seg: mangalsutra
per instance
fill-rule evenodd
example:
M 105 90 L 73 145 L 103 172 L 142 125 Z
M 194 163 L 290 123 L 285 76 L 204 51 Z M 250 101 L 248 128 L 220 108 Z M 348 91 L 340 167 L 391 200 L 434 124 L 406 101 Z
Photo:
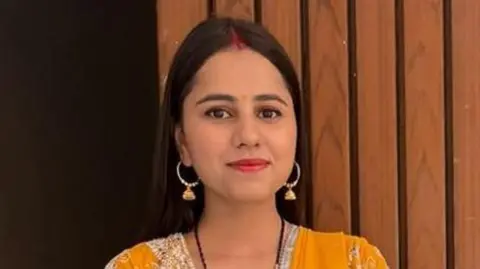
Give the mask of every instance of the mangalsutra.
M 281 226 L 278 245 L 277 248 L 276 259 L 274 267 L 274 269 L 279 269 L 280 267 L 280 261 L 282 249 L 284 233 L 285 226 L 285 222 L 282 218 L 281 222 Z M 198 226 L 197 224 L 194 228 L 194 233 L 197 246 L 201 261 L 202 264 L 204 269 L 207 269 L 206 259 L 205 259 L 199 238 L 198 233 Z

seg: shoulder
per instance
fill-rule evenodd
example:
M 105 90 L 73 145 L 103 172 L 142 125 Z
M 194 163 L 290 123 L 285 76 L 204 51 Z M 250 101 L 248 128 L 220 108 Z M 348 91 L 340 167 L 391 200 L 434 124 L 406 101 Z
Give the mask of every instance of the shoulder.
M 153 266 L 156 262 L 156 260 L 152 250 L 146 242 L 134 246 L 128 249 L 124 250 L 108 262 L 105 269 L 122 269 L 139 268 L 137 267 L 146 268 L 154 268 Z
M 302 228 L 304 237 L 307 237 L 310 242 L 314 244 L 315 252 L 320 251 L 328 253 L 330 257 L 338 257 L 337 261 L 342 260 L 346 261 L 348 266 L 347 268 L 364 269 L 388 269 L 386 261 L 378 248 L 374 245 L 368 242 L 366 238 L 362 237 L 345 234 L 340 232 L 336 233 L 327 233 L 310 230 L 311 229 Z
M 185 257 L 187 257 L 184 242 L 183 235 L 179 234 L 174 234 L 164 238 L 160 238 L 145 242 L 140 243 L 130 248 L 123 251 L 109 261 L 105 268 L 106 269 L 130 269 L 143 268 L 147 269 L 154 268 L 163 268 L 162 265 L 169 265 L 173 262 L 176 264 L 180 264 L 185 261 Z
M 370 268 L 387 269 L 388 267 L 385 259 L 379 249 L 374 245 L 369 243 L 365 238 L 356 236 L 344 235 L 344 239 L 348 261 L 351 268 Z

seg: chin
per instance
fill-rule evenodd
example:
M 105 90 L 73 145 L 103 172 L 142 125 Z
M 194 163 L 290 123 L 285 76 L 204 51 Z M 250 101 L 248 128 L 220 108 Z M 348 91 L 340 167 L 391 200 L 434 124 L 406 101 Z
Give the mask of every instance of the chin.
M 272 200 L 270 199 L 275 199 L 275 193 L 272 191 L 268 190 L 262 191 L 257 189 L 253 190 L 245 188 L 241 190 L 237 189 L 233 191 L 226 193 L 226 198 L 232 201 L 240 202 L 245 203 L 260 203 L 264 202 Z
M 230 180 L 215 184 L 210 185 L 206 190 L 215 196 L 227 202 L 242 203 L 261 203 L 274 201 L 276 192 L 281 188 L 282 182 L 269 181 L 269 177 L 265 176 L 263 180 L 239 178 L 230 177 Z

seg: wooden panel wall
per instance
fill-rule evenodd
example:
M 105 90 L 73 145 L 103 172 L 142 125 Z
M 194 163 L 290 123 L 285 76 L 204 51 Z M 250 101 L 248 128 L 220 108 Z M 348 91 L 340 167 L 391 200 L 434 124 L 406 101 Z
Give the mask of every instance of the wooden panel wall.
M 471 269 L 480 266 L 480 168 L 477 162 L 480 158 L 480 3 L 467 0 L 407 0 L 403 1 L 383 0 L 335 0 L 329 1 L 295 0 L 158 0 L 158 18 L 160 77 L 165 78 L 173 52 L 190 28 L 210 14 L 238 17 L 255 21 L 264 25 L 280 40 L 293 60 L 311 104 L 312 157 L 314 170 L 313 209 L 315 228 L 324 231 L 341 231 L 364 236 L 382 250 L 392 268 L 412 269 L 421 268 Z
M 443 6 L 441 0 L 426 1 L 406 0 L 404 4 L 404 14 L 410 14 L 403 17 L 404 29 L 403 35 L 404 43 L 404 98 L 405 120 L 404 134 L 406 150 L 406 167 L 405 176 L 406 191 L 407 245 L 409 261 L 414 268 L 445 268 L 446 263 L 445 194 L 445 155 L 444 122 L 443 37 Z
M 157 14 L 158 18 L 157 22 L 158 40 L 159 55 L 160 89 L 163 89 L 171 60 L 180 43 L 194 26 L 200 21 L 207 17 L 207 6 L 204 0 L 159 0 L 157 3 Z
M 450 185 L 454 190 L 453 194 L 452 207 L 454 221 L 453 242 L 449 242 L 454 246 L 453 253 L 455 268 L 480 268 L 480 150 L 480 22 L 480 1 L 452 0 L 451 13 L 452 18 L 450 46 L 452 46 L 450 63 L 451 81 L 449 81 L 449 105 L 453 106 L 451 115 L 453 123 L 452 127 L 453 150 L 452 155 L 453 168 L 452 175 L 453 181 Z
M 349 116 L 349 95 L 347 30 L 347 0 L 331 2 L 308 1 L 309 70 L 310 74 L 309 91 L 312 104 L 311 112 L 315 122 L 311 127 L 312 132 L 313 172 L 315 176 L 314 189 L 314 218 L 317 222 L 315 227 L 327 231 L 343 230 L 351 233 L 350 169 Z
M 356 2 L 355 17 L 356 30 L 355 41 L 356 75 L 352 79 L 354 84 L 356 78 L 356 94 L 357 106 L 356 110 L 358 122 L 357 127 L 359 197 L 359 232 L 373 242 L 377 243 L 392 266 L 398 263 L 399 253 L 398 179 L 397 134 L 396 76 L 395 31 L 395 7 L 393 1 L 377 0 L 362 0 Z

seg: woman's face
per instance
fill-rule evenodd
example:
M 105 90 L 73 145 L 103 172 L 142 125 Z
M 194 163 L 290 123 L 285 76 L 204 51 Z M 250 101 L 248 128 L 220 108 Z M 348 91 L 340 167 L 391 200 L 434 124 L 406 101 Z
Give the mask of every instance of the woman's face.
M 214 54 L 197 73 L 192 90 L 186 98 L 183 105 L 183 122 L 176 130 L 176 139 L 179 146 L 182 161 L 185 165 L 193 167 L 205 186 L 206 195 L 214 195 L 224 199 L 247 202 L 271 199 L 279 188 L 284 184 L 291 174 L 295 156 L 297 135 L 296 122 L 292 98 L 280 73 L 265 57 L 249 49 L 231 49 Z

